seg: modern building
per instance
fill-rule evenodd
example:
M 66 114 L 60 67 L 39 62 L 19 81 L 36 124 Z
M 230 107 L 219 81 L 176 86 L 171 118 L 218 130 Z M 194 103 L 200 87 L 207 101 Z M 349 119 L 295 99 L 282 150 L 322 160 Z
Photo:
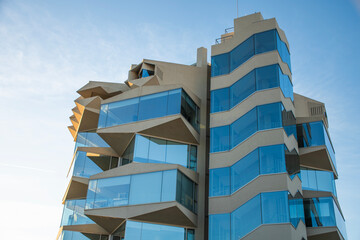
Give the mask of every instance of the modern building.
M 132 65 L 125 83 L 90 82 L 78 90 L 80 97 L 76 99 L 69 129 L 76 143 L 74 155 L 69 172 L 69 184 L 63 199 L 64 209 L 57 239 L 66 240 L 78 239 L 107 240 L 173 240 L 304 239 L 346 239 L 345 223 L 337 197 L 335 183 L 337 176 L 335 154 L 328 131 L 328 123 L 325 105 L 315 100 L 293 93 L 289 45 L 284 32 L 279 27 L 275 19 L 264 20 L 260 12 L 233 20 L 235 27 L 226 31 L 211 49 L 211 64 L 207 63 L 207 51 L 204 47 L 197 50 L 197 61 L 192 66 L 144 59 L 141 63 Z

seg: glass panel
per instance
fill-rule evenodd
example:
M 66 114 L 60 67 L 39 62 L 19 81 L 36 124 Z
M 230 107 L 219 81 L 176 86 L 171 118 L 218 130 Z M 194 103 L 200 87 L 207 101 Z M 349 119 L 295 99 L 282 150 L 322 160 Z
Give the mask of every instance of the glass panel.
M 189 146 L 184 144 L 180 144 L 175 142 L 169 141 L 167 141 L 166 144 L 166 161 L 167 163 L 178 164 L 184 166 L 184 167 L 188 167 L 188 148 Z
M 161 200 L 162 202 L 169 201 L 175 201 L 176 199 L 176 188 L 177 174 L 177 170 L 172 170 L 168 171 L 163 171 L 162 186 Z
M 135 136 L 131 141 L 129 145 L 126 150 L 125 150 L 121 160 L 121 164 L 124 165 L 133 161 L 134 157 L 135 141 Z
M 291 72 L 291 65 L 290 58 L 290 54 L 286 44 L 280 39 L 279 35 L 276 30 L 275 34 L 276 33 L 277 48 L 280 56 L 283 62 L 288 63 L 286 64 L 290 67 L 289 68 Z
M 229 125 L 225 126 L 224 126 L 213 128 L 210 129 L 210 152 L 216 152 L 225 151 L 229 150 L 230 146 L 229 141 L 230 140 L 229 133 Z
M 306 226 L 309 227 L 317 227 L 336 226 L 336 223 L 334 213 L 334 208 L 333 201 L 331 197 L 327 197 L 323 198 L 318 198 L 304 199 L 304 204 L 305 216 Z
M 295 228 L 296 228 L 300 219 L 301 219 L 305 224 L 303 199 L 289 199 L 289 205 L 290 217 L 290 221 Z
M 67 200 L 64 205 L 64 210 L 62 219 L 61 226 L 68 225 L 76 225 L 89 224 L 93 224 L 94 222 L 86 216 L 84 215 L 84 211 L 86 199 L 78 199 L 76 200 Z
M 230 132 L 231 138 L 231 148 L 233 148 L 256 132 L 257 130 L 257 119 L 256 108 L 254 108 L 233 123 L 232 123 L 230 128 L 231 134 Z
M 259 167 L 259 154 L 258 149 L 257 149 L 247 155 L 236 163 L 231 167 L 231 193 L 233 193 L 245 185 L 258 176 L 260 172 Z
M 103 104 L 105 105 L 101 105 L 99 119 L 98 124 L 98 128 L 102 128 L 106 127 L 106 123 L 108 112 L 108 106 L 109 108 L 108 104 Z
M 109 111 L 108 111 L 106 127 L 111 127 L 111 126 L 123 124 L 136 121 L 138 120 L 138 110 L 139 98 L 134 98 L 132 99 L 122 100 L 122 101 L 110 103 L 109 106 Z
M 230 214 L 228 213 L 226 214 L 220 214 L 210 215 L 209 218 L 209 240 L 230 240 Z
M 119 158 L 115 157 L 111 157 L 111 162 L 110 169 L 112 169 L 118 167 L 119 162 Z
M 278 69 L 279 69 L 278 65 L 269 65 L 271 66 L 267 66 L 259 68 L 256 69 L 256 89 L 259 90 L 267 89 L 277 87 L 279 86 Z
M 290 98 L 291 98 L 292 101 L 294 101 L 293 94 L 293 86 L 291 82 L 289 77 L 283 73 L 279 66 L 278 68 L 278 72 L 280 77 L 280 88 L 281 88 L 283 93 L 285 97 Z
M 121 176 L 123 177 L 110 178 L 102 179 L 98 180 L 95 197 L 94 208 L 114 207 L 119 206 L 128 205 L 129 196 L 130 180 L 130 176 Z
M 210 169 L 210 186 L 209 193 L 210 197 L 217 196 L 229 195 L 230 193 L 230 168 L 226 167 L 228 168 L 222 168 Z
M 229 88 L 221 88 L 223 89 L 219 89 L 211 91 L 211 113 L 229 110 Z
M 286 172 L 285 157 L 285 149 L 284 145 L 274 145 L 270 146 L 260 147 L 260 173 L 263 174 L 268 174 L 275 173 Z
M 276 49 L 276 44 L 275 31 L 277 30 L 271 30 L 264 32 L 255 34 L 255 53 L 258 54 L 274 50 Z
M 182 178 L 181 201 L 179 202 L 184 205 L 187 208 L 192 211 L 194 211 L 194 195 L 195 187 L 192 181 L 188 178 L 185 175 L 181 174 Z
M 182 91 L 181 102 L 181 113 L 186 120 L 195 128 L 195 130 L 199 131 L 199 109 L 197 105 L 194 102 L 188 95 L 185 91 Z
M 254 55 L 254 37 L 252 36 L 246 40 L 239 45 L 230 52 L 230 72 L 237 68 L 238 67 L 245 62 Z
M 88 187 L 86 203 L 85 207 L 86 209 L 90 209 L 94 208 L 95 195 L 96 195 L 97 184 L 98 180 L 90 180 L 89 183 Z
M 126 224 L 125 236 L 125 240 L 141 240 L 141 235 L 142 223 L 138 222 L 131 221 L 127 221 Z
M 176 89 L 174 90 L 170 90 L 168 94 L 168 100 L 167 111 L 167 115 L 179 114 L 180 113 L 181 105 L 181 89 Z
M 214 77 L 219 75 L 228 74 L 230 69 L 228 68 L 230 67 L 229 60 L 229 53 L 219 55 L 211 57 L 211 76 Z
M 190 169 L 194 170 L 195 172 L 197 169 L 197 146 L 191 145 L 190 148 Z
M 231 213 L 231 240 L 237 240 L 241 238 L 260 225 L 261 225 L 261 214 L 260 199 L 260 195 L 256 196 L 247 202 Z
M 267 129 L 283 127 L 282 126 L 282 125 L 281 104 L 279 103 L 271 103 L 273 104 L 269 104 L 258 106 L 259 129 L 259 130 L 263 130 Z
M 239 80 L 230 87 L 230 94 L 231 98 L 230 100 L 231 104 L 231 108 L 233 107 L 242 101 L 256 91 L 255 86 L 255 71 L 252 71 L 246 75 Z
M 166 140 L 158 139 L 154 138 L 150 138 L 149 153 L 149 162 L 152 163 L 161 163 L 165 162 L 166 146 Z
M 152 172 L 154 173 L 139 174 L 131 176 L 130 199 L 129 204 L 133 205 L 138 204 L 143 204 L 147 203 L 160 202 L 161 194 L 162 172 Z
M 273 192 L 261 193 L 262 211 L 262 218 L 263 224 L 276 223 L 282 223 L 289 222 L 290 220 L 289 215 L 288 196 L 288 192 L 283 191 L 285 192 Z
M 144 120 L 153 118 L 162 117 L 166 115 L 167 108 L 168 92 L 162 92 L 160 93 L 159 93 L 143 96 L 140 97 L 139 109 L 138 116 L 138 120 Z
M 97 133 L 93 132 L 81 132 L 79 133 L 78 133 L 76 141 L 75 149 L 78 147 L 109 147 L 109 146 Z
M 149 148 L 150 142 L 149 138 L 145 137 L 141 135 L 136 135 L 135 138 L 135 144 L 134 161 L 136 162 L 140 162 L 147 163 L 149 160 Z
M 184 240 L 185 234 L 185 230 L 186 229 L 177 227 L 161 225 L 158 224 L 142 223 L 142 229 L 141 240 L 155 240 L 153 239 L 160 240 Z

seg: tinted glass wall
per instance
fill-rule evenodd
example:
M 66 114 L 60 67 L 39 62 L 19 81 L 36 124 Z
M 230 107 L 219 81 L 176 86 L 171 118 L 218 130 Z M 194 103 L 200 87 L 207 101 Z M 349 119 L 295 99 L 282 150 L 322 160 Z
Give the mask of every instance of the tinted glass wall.
M 229 87 L 215 90 L 211 91 L 211 113 L 222 111 L 226 111 L 232 108 L 241 102 L 255 92 L 261 90 L 273 88 L 280 87 L 285 97 L 290 98 L 293 102 L 293 87 L 291 82 L 288 76 L 284 74 L 278 64 L 276 64 L 255 69 L 240 79 L 235 83 Z
M 322 171 L 318 170 L 306 169 L 305 168 L 301 170 L 302 189 L 304 190 L 319 191 L 323 191 L 332 192 L 336 197 L 336 189 L 334 175 L 332 172 L 328 171 Z
M 84 211 L 86 199 L 79 199 L 75 200 L 69 200 L 65 201 L 63 213 L 61 222 L 61 226 L 70 225 L 75 225 L 92 224 L 96 224 L 90 219 L 84 215 Z
M 304 199 L 304 205 L 305 215 L 306 227 L 327 227 L 334 226 L 338 228 L 344 238 L 347 239 L 347 237 L 345 225 L 345 221 L 340 212 L 334 200 L 330 197 L 321 197 L 323 198 L 318 198 Z
M 256 196 L 232 212 L 223 214 L 215 214 L 209 216 L 209 240 L 236 240 L 242 238 L 256 228 L 263 224 L 284 223 L 290 222 L 289 206 L 288 199 L 288 192 L 283 191 L 281 192 L 274 192 L 262 193 Z
M 274 145 L 270 146 L 266 146 L 258 148 L 247 155 L 230 167 L 222 168 L 210 169 L 210 178 L 209 197 L 228 195 L 232 194 L 244 186 L 259 175 L 268 174 L 281 173 L 286 172 L 285 155 L 285 151 L 286 147 L 283 145 Z
M 144 204 L 171 201 L 177 201 L 182 204 L 190 210 L 195 212 L 196 202 L 196 188 L 195 184 L 181 173 L 176 170 L 171 170 L 167 171 L 155 172 L 123 176 L 102 179 L 90 180 L 88 190 L 86 204 L 86 209 L 116 207 L 129 205 Z
M 279 128 L 283 126 L 282 116 L 282 112 L 285 110 L 282 103 L 272 103 L 269 104 L 258 106 L 254 108 L 229 125 L 211 128 L 210 131 L 210 152 L 212 153 L 216 152 L 227 151 L 235 147 L 256 132 L 261 130 L 265 130 L 275 128 Z
M 109 240 L 109 237 L 106 235 L 102 235 L 85 233 L 69 231 L 62 231 L 62 233 L 58 240 Z
M 197 131 L 199 128 L 199 109 L 198 107 L 187 94 L 186 92 L 181 89 L 177 89 L 143 96 L 110 103 L 101 105 L 98 128 L 103 128 L 138 121 L 162 117 L 181 113 Z
M 73 176 L 89 178 L 91 176 L 96 174 L 119 166 L 118 165 L 119 160 L 117 157 L 105 156 L 100 156 L 96 157 L 94 156 L 88 157 L 86 152 L 81 151 L 77 151 L 74 160 Z
M 197 147 L 193 145 L 184 144 L 172 141 L 139 135 L 135 135 L 135 137 L 129 145 L 129 146 L 124 153 L 123 159 L 126 159 L 130 162 L 155 163 L 159 163 L 178 164 L 196 171 L 197 159 Z
M 322 121 L 317 121 L 319 122 L 314 122 L 306 123 L 299 125 L 297 125 L 297 129 L 298 141 L 299 147 L 305 147 L 320 146 L 325 145 L 328 152 L 335 168 L 336 168 L 336 163 L 335 152 L 329 136 L 325 127 Z
M 250 37 L 232 50 L 228 53 L 212 56 L 211 61 L 211 76 L 213 77 L 221 75 L 230 73 L 249 59 L 254 55 L 263 53 L 275 50 L 277 50 L 283 62 L 285 62 L 288 66 L 291 71 L 290 54 L 286 44 L 281 40 L 278 33 L 276 29 L 275 29 L 264 32 L 255 34 Z
M 77 136 L 75 148 L 75 151 L 77 147 L 109 147 L 109 145 L 95 132 L 79 132 Z
M 171 226 L 156 224 L 145 223 L 143 222 L 127 221 L 125 229 L 125 240 L 155 240 L 153 239 L 160 240 L 194 240 L 194 229 L 189 229 Z

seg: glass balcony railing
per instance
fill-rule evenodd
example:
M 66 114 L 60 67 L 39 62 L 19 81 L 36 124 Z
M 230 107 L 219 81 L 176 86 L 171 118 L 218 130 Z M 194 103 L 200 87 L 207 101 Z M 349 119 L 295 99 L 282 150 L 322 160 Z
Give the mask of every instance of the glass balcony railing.
M 63 213 L 61 222 L 61 226 L 73 225 L 94 224 L 94 222 L 86 216 L 84 215 L 84 211 L 86 199 L 78 199 L 76 200 L 69 200 L 65 201 Z
M 78 133 L 75 146 L 75 149 L 76 151 L 77 147 L 109 147 L 109 145 L 95 132 L 81 132 L 79 133 Z
M 145 204 L 172 201 L 177 201 L 193 212 L 196 212 L 197 206 L 197 188 L 196 184 L 183 174 L 176 170 L 164 171 L 139 174 L 92 180 L 90 180 L 88 190 L 86 202 L 86 209 L 117 207 L 130 205 Z
M 72 231 L 62 231 L 62 232 L 60 236 L 57 240 L 109 240 L 109 236 L 105 235 L 101 235 L 95 234 L 84 233 Z
M 301 170 L 302 189 L 304 190 L 321 191 L 325 191 L 333 193 L 334 196 L 337 196 L 336 189 L 335 181 L 333 172 L 308 169 L 305 168 Z
M 347 235 L 345 225 L 345 221 L 340 212 L 333 198 L 329 197 L 321 197 L 323 198 L 318 198 L 304 199 L 305 219 L 307 227 L 337 227 L 344 239 L 347 239 Z

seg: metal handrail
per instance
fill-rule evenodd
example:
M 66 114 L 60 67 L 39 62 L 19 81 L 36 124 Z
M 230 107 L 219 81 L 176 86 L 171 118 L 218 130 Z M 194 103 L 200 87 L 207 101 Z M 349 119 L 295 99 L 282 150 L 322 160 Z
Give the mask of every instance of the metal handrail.
M 225 34 L 231 32 L 233 32 L 234 28 L 235 27 L 229 27 L 231 28 L 226 28 L 225 30 Z M 231 30 L 233 31 L 230 31 Z
M 234 35 L 229 35 L 224 37 L 218 38 L 215 40 L 215 44 L 219 44 L 224 40 L 230 38 L 234 37 L 232 36 Z

